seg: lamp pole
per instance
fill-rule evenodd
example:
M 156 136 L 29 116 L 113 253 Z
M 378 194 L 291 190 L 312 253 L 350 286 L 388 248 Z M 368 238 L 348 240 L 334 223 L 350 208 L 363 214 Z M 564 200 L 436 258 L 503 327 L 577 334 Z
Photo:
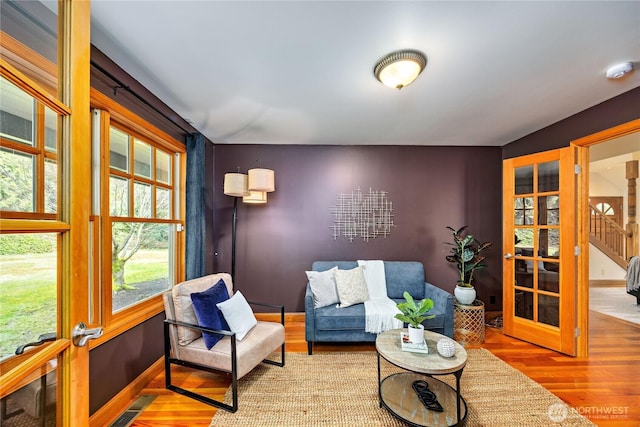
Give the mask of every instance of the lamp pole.
M 238 197 L 234 197 L 234 201 L 232 219 L 232 240 L 231 263 L 232 290 L 235 291 L 236 280 L 235 273 L 235 264 L 236 242 L 237 215 Z
M 235 267 L 236 259 L 235 255 L 236 251 L 238 198 L 243 196 L 243 202 L 251 204 L 263 204 L 267 202 L 267 192 L 275 191 L 274 172 L 268 169 L 250 169 L 247 174 L 241 174 L 238 167 L 238 173 L 226 173 L 224 177 L 224 183 L 223 187 L 225 195 L 234 197 L 232 224 L 231 272 L 232 282 L 232 291 L 235 291 L 236 280 Z M 255 181 L 250 185 L 250 181 Z

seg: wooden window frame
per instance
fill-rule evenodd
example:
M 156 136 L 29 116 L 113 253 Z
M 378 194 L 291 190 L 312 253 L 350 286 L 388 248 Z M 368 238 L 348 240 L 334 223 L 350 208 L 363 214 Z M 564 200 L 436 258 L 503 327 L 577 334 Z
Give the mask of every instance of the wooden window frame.
M 101 160 L 100 175 L 100 214 L 98 219 L 100 232 L 99 265 L 101 272 L 100 280 L 93 284 L 93 293 L 100 298 L 100 311 L 94 306 L 93 316 L 100 319 L 104 329 L 103 337 L 89 342 L 90 348 L 96 347 L 127 330 L 160 313 L 164 310 L 161 293 L 127 307 L 116 313 L 112 312 L 111 271 L 111 219 L 109 209 L 109 175 L 115 175 L 128 179 L 132 183 L 136 181 L 162 188 L 172 189 L 171 219 L 142 218 L 133 216 L 133 201 L 130 196 L 130 212 L 128 217 L 113 217 L 117 221 L 145 222 L 175 224 L 177 229 L 183 229 L 185 212 L 186 149 L 184 145 L 100 92 L 91 88 L 91 107 L 101 111 L 101 120 L 99 133 L 102 141 L 108 140 L 111 126 L 131 136 L 129 147 L 129 172 L 110 169 L 108 144 L 101 144 L 100 151 Z M 143 142 L 170 154 L 173 161 L 171 184 L 167 185 L 154 179 L 150 180 L 135 174 L 133 166 L 134 140 Z M 177 283 L 184 280 L 185 232 L 176 232 L 174 249 L 176 258 L 173 281 Z M 176 153 L 180 157 L 176 165 L 175 157 Z M 152 191 L 152 198 L 155 199 L 155 191 Z M 156 177 L 154 169 L 152 176 Z M 180 198 L 176 204 L 176 197 Z M 131 188 L 130 195 L 134 194 Z
M 2 59 L 0 59 L 0 75 L 6 80 L 28 95 L 35 101 L 35 105 L 33 145 L 22 143 L 6 137 L 0 137 L 0 147 L 20 153 L 33 156 L 35 160 L 34 187 L 34 211 L 1 211 L 2 219 L 45 220 L 58 220 L 60 209 L 60 186 L 58 185 L 56 204 L 56 213 L 45 213 L 45 165 L 47 160 L 53 161 L 59 166 L 59 157 L 60 147 L 57 147 L 55 152 L 48 150 L 45 143 L 45 107 L 50 109 L 59 116 L 70 114 L 70 110 L 56 100 L 51 98 L 46 88 L 40 86 Z M 57 134 L 60 129 L 56 129 Z
M 91 273 L 89 298 L 91 315 L 90 325 L 103 325 L 104 332 L 101 338 L 89 341 L 89 348 L 94 348 L 163 311 L 161 295 L 150 298 L 121 311 L 114 316 L 111 315 L 111 286 L 102 286 L 100 274 L 103 270 L 101 250 L 104 244 L 100 231 L 105 229 L 105 219 L 100 215 L 91 215 L 88 228 L 92 236 L 92 246 L 90 250 L 93 262 Z M 28 47 L 23 45 L 4 32 L 0 31 L 0 45 L 3 49 L 3 56 L 0 60 L 0 75 L 45 106 L 49 108 L 60 117 L 71 115 L 71 109 L 57 98 L 57 65 L 51 63 Z M 179 174 L 178 180 L 173 175 L 171 181 L 175 183 L 172 200 L 179 196 L 179 201 L 171 204 L 173 222 L 184 228 L 185 201 L 186 151 L 184 144 L 147 122 L 94 88 L 90 88 L 91 107 L 108 112 L 109 117 L 136 135 L 145 142 L 152 141 L 167 152 L 180 154 L 179 161 L 172 160 L 178 167 L 173 169 L 173 174 Z M 26 212 L 22 213 L 2 212 L 0 219 L 0 233 L 46 233 L 50 232 L 63 233 L 70 230 L 70 224 L 60 219 L 60 192 L 58 198 L 58 211 L 55 215 L 42 212 Z M 184 280 L 185 232 L 177 233 L 175 252 L 177 261 L 175 267 L 175 283 Z M 2 138 L 1 146 L 11 149 L 14 144 L 19 144 L 20 151 L 25 151 L 25 145 Z M 52 153 L 46 150 L 43 141 L 42 165 L 49 156 L 59 156 L 61 152 Z M 108 188 L 101 188 L 102 195 L 108 194 Z M 22 57 L 26 53 L 31 57 L 28 61 Z M 59 265 L 58 274 L 62 274 L 62 269 Z M 167 220 L 159 220 L 156 222 L 170 222 Z M 38 62 L 34 66 L 34 57 Z M 103 157 L 101 165 L 105 164 Z M 105 176 L 101 170 L 100 175 Z

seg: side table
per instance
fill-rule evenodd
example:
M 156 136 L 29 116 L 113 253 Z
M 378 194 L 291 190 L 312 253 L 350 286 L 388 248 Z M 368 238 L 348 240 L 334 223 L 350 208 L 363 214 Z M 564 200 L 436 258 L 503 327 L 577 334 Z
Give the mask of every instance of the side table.
M 465 346 L 469 344 L 482 344 L 485 339 L 485 318 L 484 305 L 482 301 L 477 299 L 470 305 L 465 305 L 459 304 L 456 300 L 454 303 L 454 340 Z

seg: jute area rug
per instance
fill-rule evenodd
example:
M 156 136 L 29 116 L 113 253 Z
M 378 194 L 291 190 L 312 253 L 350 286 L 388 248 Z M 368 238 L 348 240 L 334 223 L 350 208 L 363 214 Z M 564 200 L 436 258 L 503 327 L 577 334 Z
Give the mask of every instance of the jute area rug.
M 301 353 L 287 353 L 285 368 L 262 364 L 239 381 L 239 409 L 235 414 L 218 409 L 210 426 L 296 426 L 407 426 L 379 405 L 377 385 L 377 360 L 375 352 L 343 352 L 339 353 L 317 353 L 311 356 Z M 485 349 L 470 349 L 461 381 L 462 394 L 468 405 L 467 426 L 532 426 L 595 426 L 543 387 L 496 357 Z M 383 361 L 382 366 L 383 377 L 399 369 Z M 451 375 L 436 377 L 455 386 L 455 378 Z M 231 402 L 231 388 L 224 397 L 227 402 Z

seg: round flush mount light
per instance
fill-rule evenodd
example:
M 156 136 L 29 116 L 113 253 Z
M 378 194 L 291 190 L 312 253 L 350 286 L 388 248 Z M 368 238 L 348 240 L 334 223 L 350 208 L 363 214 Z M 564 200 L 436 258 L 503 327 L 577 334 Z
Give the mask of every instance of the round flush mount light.
M 400 50 L 391 53 L 382 58 L 374 67 L 374 74 L 377 79 L 385 85 L 392 88 L 401 89 L 414 81 L 422 71 L 426 65 L 427 59 L 425 54 L 416 50 Z
M 610 79 L 618 79 L 622 77 L 630 72 L 634 69 L 633 64 L 634 63 L 628 62 L 617 64 L 607 69 L 606 73 L 606 77 Z

